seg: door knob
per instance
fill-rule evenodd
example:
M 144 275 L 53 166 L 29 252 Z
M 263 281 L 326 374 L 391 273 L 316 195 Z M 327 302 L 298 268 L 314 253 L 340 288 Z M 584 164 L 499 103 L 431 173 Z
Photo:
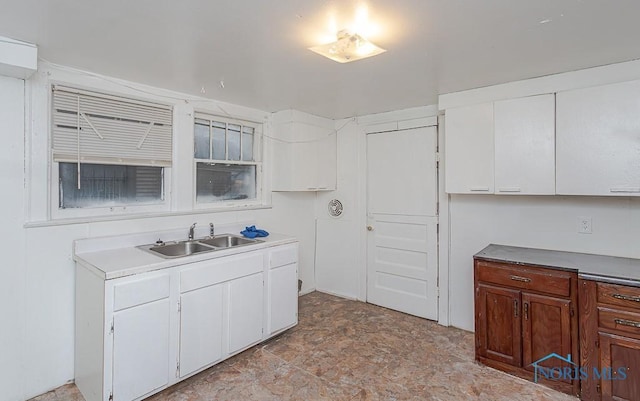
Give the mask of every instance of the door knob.
M 373 227 L 370 225 L 368 225 L 367 228 L 368 231 L 373 231 Z

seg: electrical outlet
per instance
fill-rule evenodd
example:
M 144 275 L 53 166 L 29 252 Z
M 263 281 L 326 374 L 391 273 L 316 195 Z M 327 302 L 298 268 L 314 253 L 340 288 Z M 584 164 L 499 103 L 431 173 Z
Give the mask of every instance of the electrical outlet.
M 589 216 L 579 216 L 578 219 L 578 233 L 585 234 L 592 234 L 592 218 Z

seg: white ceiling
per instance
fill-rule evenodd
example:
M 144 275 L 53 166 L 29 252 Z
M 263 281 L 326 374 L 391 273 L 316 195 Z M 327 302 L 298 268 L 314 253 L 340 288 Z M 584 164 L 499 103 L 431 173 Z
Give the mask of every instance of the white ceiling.
M 307 50 L 327 34 L 330 15 L 334 15 L 337 29 L 348 27 L 359 1 L 347 0 L 182 0 L 0 0 L 0 35 L 37 44 L 40 57 L 51 62 L 160 87 L 197 95 L 205 88 L 206 97 L 268 111 L 292 108 L 325 117 L 337 118 L 368 114 L 436 103 L 438 94 L 640 58 L 640 0 L 368 0 L 369 20 L 380 28 L 368 38 L 389 51 L 382 55 L 346 64 L 338 64 Z

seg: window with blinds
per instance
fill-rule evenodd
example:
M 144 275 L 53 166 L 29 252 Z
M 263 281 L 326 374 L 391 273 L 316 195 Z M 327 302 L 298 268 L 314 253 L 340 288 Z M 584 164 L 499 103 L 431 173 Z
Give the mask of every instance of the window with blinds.
M 224 201 L 254 201 L 260 196 L 261 168 L 261 156 L 260 124 L 233 120 L 200 113 L 196 113 L 194 125 L 194 155 L 196 166 L 196 202 L 202 204 Z
M 59 209 L 151 204 L 163 203 L 164 199 L 164 168 L 172 166 L 172 110 L 170 106 L 55 85 L 52 90 L 52 156 L 58 167 L 59 191 Z

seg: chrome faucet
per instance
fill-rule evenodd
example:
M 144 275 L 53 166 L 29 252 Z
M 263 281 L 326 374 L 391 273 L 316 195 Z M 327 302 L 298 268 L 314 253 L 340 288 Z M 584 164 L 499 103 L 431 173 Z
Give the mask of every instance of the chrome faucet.
M 194 238 L 194 230 L 197 223 L 194 223 L 190 226 L 188 236 L 188 240 L 193 240 Z
M 208 236 L 213 237 L 214 235 L 214 225 L 213 223 L 209 223 L 210 235 Z

